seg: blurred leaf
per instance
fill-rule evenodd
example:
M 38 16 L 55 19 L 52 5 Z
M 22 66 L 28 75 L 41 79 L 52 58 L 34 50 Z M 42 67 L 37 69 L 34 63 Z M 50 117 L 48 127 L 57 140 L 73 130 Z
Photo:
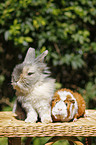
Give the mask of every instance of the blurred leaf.
M 2 85 L 2 83 L 3 83 L 5 79 L 4 75 L 0 75 L 0 85 Z
M 3 111 L 12 111 L 12 108 L 8 106 L 6 107 L 5 108 L 4 106 Z
M 3 137 L 1 138 L 0 139 L 0 144 L 5 145 L 7 145 L 8 139 L 9 138 Z
M 28 42 L 32 42 L 34 40 L 30 37 L 25 37 L 25 40 Z
M 55 85 L 56 90 L 61 89 L 62 85 L 61 83 L 56 82 Z
M 7 41 L 9 37 L 10 34 L 9 31 L 6 31 L 4 35 L 5 40 Z

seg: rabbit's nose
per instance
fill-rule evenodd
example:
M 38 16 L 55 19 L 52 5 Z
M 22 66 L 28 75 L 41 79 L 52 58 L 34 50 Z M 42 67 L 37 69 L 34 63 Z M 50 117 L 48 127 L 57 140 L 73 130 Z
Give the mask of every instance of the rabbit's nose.
M 20 76 L 21 80 L 23 78 L 23 74 L 21 74 Z
M 62 111 L 62 109 L 60 108 L 58 108 L 58 111 Z

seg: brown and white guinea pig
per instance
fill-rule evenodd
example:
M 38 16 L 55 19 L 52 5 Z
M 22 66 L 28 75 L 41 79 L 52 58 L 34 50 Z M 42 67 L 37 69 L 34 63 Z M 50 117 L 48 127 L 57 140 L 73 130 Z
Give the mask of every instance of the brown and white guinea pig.
M 73 121 L 74 121 L 78 120 L 76 119 L 85 114 L 85 102 L 83 98 L 79 93 L 71 91 L 71 90 L 64 88 L 65 89 L 61 89 L 57 91 L 56 91 L 53 97 L 52 104 L 52 115 L 53 121 L 69 121 L 73 119 Z

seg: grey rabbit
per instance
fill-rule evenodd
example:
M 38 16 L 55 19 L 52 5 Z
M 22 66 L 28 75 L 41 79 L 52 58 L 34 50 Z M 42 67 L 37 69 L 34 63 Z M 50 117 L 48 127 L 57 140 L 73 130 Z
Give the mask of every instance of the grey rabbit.
M 33 123 L 37 121 L 38 119 L 38 113 L 42 123 L 47 123 L 52 122 L 51 113 L 51 105 L 52 97 L 54 93 L 55 85 L 55 79 L 51 78 L 49 69 L 45 63 L 44 62 L 44 57 L 48 54 L 48 50 L 44 51 L 41 55 L 36 58 L 35 57 L 35 49 L 33 48 L 29 48 L 26 55 L 24 60 L 23 63 L 16 65 L 16 66 L 13 71 L 12 76 L 12 83 L 13 87 L 16 91 L 16 94 L 17 98 L 14 105 L 13 110 L 14 114 L 16 112 L 17 108 L 17 102 L 20 102 L 22 107 L 23 108 L 24 108 L 27 114 L 27 116 L 25 120 L 25 122 L 29 122 Z

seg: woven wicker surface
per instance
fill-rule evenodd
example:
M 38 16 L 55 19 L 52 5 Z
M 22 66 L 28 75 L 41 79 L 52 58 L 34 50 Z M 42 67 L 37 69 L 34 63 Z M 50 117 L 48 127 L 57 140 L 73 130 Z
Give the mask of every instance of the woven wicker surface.
M 94 110 L 86 110 L 86 113 L 87 117 L 85 118 L 80 118 L 75 122 L 69 122 L 59 123 L 61 122 L 55 123 L 51 123 L 47 124 L 41 123 L 25 123 L 24 121 L 18 120 L 14 117 L 17 116 L 11 112 L 0 112 L 0 137 L 4 136 L 7 137 L 31 137 L 36 136 L 40 137 L 47 136 L 96 136 L 96 111 Z

